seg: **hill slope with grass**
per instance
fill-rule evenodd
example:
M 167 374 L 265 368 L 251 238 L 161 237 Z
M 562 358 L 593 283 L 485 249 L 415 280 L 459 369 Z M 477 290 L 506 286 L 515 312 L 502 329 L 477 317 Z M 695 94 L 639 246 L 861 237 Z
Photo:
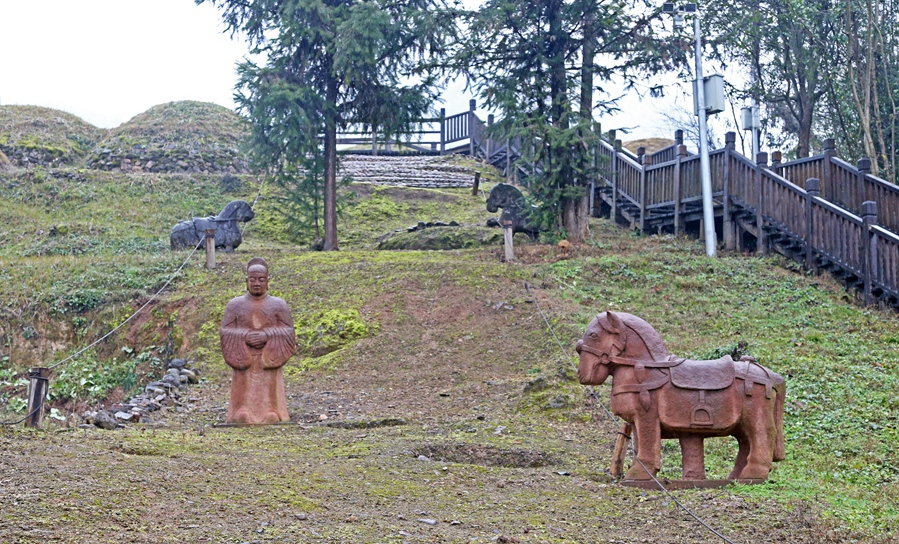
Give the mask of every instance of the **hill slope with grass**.
M 71 114 L 46 107 L 14 105 L 2 105 L 0 109 L 0 171 L 4 171 L 4 163 L 9 162 L 15 166 L 47 166 L 52 167 L 78 164 L 107 131 L 94 126 Z
M 478 229 L 490 215 L 470 190 L 356 186 L 339 223 L 340 252 L 317 253 L 293 243 L 275 209 L 277 190 L 248 175 L 224 183 L 223 176 L 61 170 L 56 173 L 15 171 L 0 174 L 0 210 L 8 219 L 0 241 L 1 313 L 0 411 L 5 421 L 24 415 L 22 373 L 28 366 L 54 364 L 122 324 L 116 333 L 56 369 L 49 385 L 54 413 L 72 425 L 48 417 L 46 430 L 1 427 L 0 540 L 22 542 L 204 541 L 317 542 L 709 542 L 717 540 L 665 494 L 619 487 L 607 471 L 618 426 L 596 404 L 610 402 L 607 383 L 593 396 L 575 381 L 573 345 L 595 313 L 609 309 L 641 315 L 658 330 L 672 354 L 711 359 L 726 353 L 749 354 L 787 378 L 786 455 L 764 485 L 673 492 L 680 502 L 734 542 L 889 542 L 898 539 L 899 423 L 899 320 L 896 315 L 859 307 L 834 281 L 803 273 L 784 260 L 733 255 L 708 259 L 697 241 L 667 236 L 635 236 L 601 219 L 592 222 L 590 242 L 563 253 L 555 245 L 519 244 L 519 264 L 502 263 L 499 244 L 438 251 L 378 250 L 378 239 L 422 222 L 456 221 L 464 228 Z M 226 301 L 243 292 L 244 263 L 257 254 L 270 261 L 272 293 L 285 299 L 293 312 L 301 350 L 285 369 L 291 425 L 239 429 L 218 427 L 227 408 L 230 373 L 218 349 L 218 328 Z M 217 255 L 217 269 L 205 271 L 202 255 L 167 250 L 167 233 L 175 220 L 214 213 L 233 197 L 252 201 L 261 186 L 262 194 L 238 252 Z M 113 431 L 78 427 L 78 414 L 124 402 L 161 374 L 175 356 L 190 359 L 202 380 L 141 421 Z M 708 477 L 725 477 L 737 450 L 731 439 L 711 439 L 706 442 Z M 678 444 L 664 444 L 662 477 L 679 478 Z M 143 312 L 128 320 L 185 263 L 184 267 Z
M 242 146 L 248 132 L 241 118 L 233 111 L 215 104 L 192 101 L 180 101 L 156 105 L 109 132 L 86 159 L 87 166 L 92 169 L 134 172 L 154 172 L 227 173 L 236 174 L 249 172 L 248 161 Z

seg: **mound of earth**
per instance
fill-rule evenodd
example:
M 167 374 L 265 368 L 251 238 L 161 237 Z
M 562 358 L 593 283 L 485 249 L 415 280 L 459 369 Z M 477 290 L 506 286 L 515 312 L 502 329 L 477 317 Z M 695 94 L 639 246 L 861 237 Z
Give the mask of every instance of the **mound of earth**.
M 0 107 L 0 151 L 12 165 L 21 167 L 36 166 L 53 166 L 70 165 L 79 162 L 104 135 L 105 131 L 86 122 L 77 116 L 58 110 L 37 106 L 8 105 Z M 0 169 L 5 161 L 0 157 Z
M 646 154 L 652 154 L 674 145 L 675 141 L 667 138 L 645 138 L 622 143 L 624 144 L 622 146 L 633 153 L 637 153 L 637 149 L 644 146 Z
M 118 170 L 142 172 L 249 173 L 248 161 L 240 146 L 248 135 L 247 128 L 236 113 L 224 107 L 213 104 L 193 101 L 178 101 L 155 106 L 109 132 L 87 159 L 88 168 L 104 170 Z
M 503 240 L 502 230 L 476 226 L 437 226 L 411 231 L 392 233 L 380 241 L 377 249 L 388 250 L 441 250 L 462 249 L 501 244 Z

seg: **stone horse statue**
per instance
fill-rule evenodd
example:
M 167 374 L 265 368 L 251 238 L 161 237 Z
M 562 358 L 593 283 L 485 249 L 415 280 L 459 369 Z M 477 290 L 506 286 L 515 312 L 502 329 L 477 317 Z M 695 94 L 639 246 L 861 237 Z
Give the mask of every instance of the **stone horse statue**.
M 521 232 L 528 234 L 531 238 L 535 238 L 540 231 L 537 227 L 529 223 L 527 216 L 529 207 L 521 191 L 511 184 L 499 183 L 492 188 L 486 202 L 487 211 L 494 213 L 501 208 L 503 210 L 497 225 L 492 219 L 488 222 L 488 226 L 503 226 L 511 222 L 514 233 Z
M 211 228 L 215 229 L 215 248 L 231 252 L 242 243 L 242 237 L 238 222 L 247 222 L 253 219 L 255 215 L 250 205 L 242 200 L 233 200 L 218 215 L 178 222 L 172 229 L 170 235 L 170 241 L 171 249 L 192 249 L 198 246 L 205 238 L 205 230 Z
M 681 442 L 683 479 L 705 480 L 703 438 L 719 436 L 734 436 L 739 444 L 736 463 L 728 479 L 765 480 L 774 462 L 785 459 L 783 420 L 786 387 L 783 378 L 746 356 L 735 362 L 729 355 L 715 361 L 693 361 L 670 356 L 656 331 L 642 319 L 626 313 L 603 312 L 591 321 L 576 348 L 580 358 L 578 377 L 582 384 L 601 385 L 609 376 L 613 377 L 611 406 L 614 413 L 633 425 L 636 456 L 643 466 L 636 462 L 628 471 L 625 480 L 649 480 L 648 470 L 655 476 L 661 465 L 661 439 L 676 438 Z

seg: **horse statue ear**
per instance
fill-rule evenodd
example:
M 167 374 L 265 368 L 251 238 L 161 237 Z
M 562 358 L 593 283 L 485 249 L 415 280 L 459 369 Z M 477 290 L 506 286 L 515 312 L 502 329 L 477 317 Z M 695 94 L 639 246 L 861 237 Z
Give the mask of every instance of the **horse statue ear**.
M 607 319 L 610 325 L 611 329 L 609 332 L 616 334 L 620 334 L 621 330 L 623 326 L 621 319 L 617 315 L 610 311 L 606 312 Z

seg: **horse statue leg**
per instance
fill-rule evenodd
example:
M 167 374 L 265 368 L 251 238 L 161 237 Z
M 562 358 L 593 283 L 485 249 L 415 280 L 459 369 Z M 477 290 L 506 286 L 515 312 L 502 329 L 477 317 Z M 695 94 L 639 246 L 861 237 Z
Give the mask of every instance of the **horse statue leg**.
M 738 443 L 738 452 L 736 458 L 734 467 L 728 477 L 731 480 L 740 478 L 743 470 L 747 464 L 750 447 L 749 441 L 743 433 L 735 433 L 734 435 Z
M 682 456 L 682 478 L 688 480 L 702 480 L 706 479 L 704 463 L 704 437 L 697 434 L 683 435 L 679 439 Z
M 634 446 L 636 457 L 639 462 L 632 464 L 625 477 L 626 480 L 649 480 L 657 474 L 661 467 L 661 432 L 660 421 L 657 411 L 654 406 L 649 412 L 641 410 L 639 414 L 635 415 L 633 423 L 634 429 Z
M 777 426 L 775 422 L 775 406 L 776 398 L 765 399 L 765 386 L 756 383 L 752 392 L 752 402 L 744 402 L 742 422 L 735 434 L 740 445 L 736 464 L 734 470 L 734 474 L 740 465 L 745 463 L 737 477 L 741 479 L 766 479 L 770 471 L 775 457 L 775 451 L 777 436 Z

